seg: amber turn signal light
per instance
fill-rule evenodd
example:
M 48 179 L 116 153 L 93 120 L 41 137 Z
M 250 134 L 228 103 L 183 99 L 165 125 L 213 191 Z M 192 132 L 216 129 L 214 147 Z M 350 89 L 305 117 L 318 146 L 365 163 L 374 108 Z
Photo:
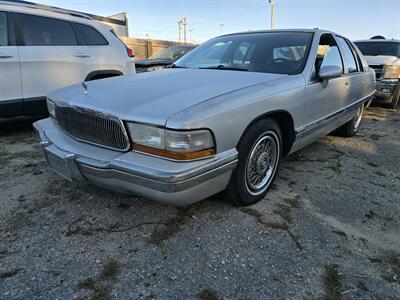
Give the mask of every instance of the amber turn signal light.
M 192 152 L 173 152 L 154 148 L 141 145 L 137 144 L 132 144 L 132 149 L 139 152 L 151 154 L 156 156 L 165 157 L 170 159 L 179 160 L 190 160 L 203 158 L 211 156 L 215 154 L 214 149 L 206 149 L 198 151 Z

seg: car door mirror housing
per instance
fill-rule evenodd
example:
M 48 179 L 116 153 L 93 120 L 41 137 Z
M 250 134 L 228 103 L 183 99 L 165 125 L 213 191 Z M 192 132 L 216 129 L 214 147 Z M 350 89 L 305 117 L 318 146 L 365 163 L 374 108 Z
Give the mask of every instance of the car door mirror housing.
M 318 77 L 323 80 L 328 80 L 339 77 L 343 74 L 343 69 L 338 66 L 322 66 L 320 70 L 319 69 Z

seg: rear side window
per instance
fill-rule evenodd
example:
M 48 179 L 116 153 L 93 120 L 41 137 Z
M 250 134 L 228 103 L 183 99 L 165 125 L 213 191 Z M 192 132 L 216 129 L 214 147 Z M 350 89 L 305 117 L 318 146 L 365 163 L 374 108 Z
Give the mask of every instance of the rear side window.
M 90 26 L 85 25 L 76 23 L 74 23 L 74 25 L 83 39 L 86 45 L 91 46 L 98 46 L 107 45 L 109 44 L 107 40 L 94 28 Z
M 337 37 L 338 42 L 343 52 L 343 56 L 346 67 L 346 73 L 350 73 L 357 72 L 358 70 L 356 61 L 352 51 L 345 39 L 341 38 L 342 37 Z
M 0 12 L 0 46 L 8 46 L 8 31 L 7 20 L 7 16 L 5 12 Z
M 66 21 L 51 18 L 22 14 L 16 14 L 17 20 L 23 40 L 23 45 L 28 46 L 77 46 L 77 41 L 74 29 L 70 23 Z

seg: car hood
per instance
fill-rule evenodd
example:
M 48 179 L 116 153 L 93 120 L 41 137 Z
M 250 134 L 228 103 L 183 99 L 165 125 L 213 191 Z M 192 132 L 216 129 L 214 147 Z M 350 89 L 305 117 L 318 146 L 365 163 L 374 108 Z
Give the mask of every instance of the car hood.
M 147 60 L 143 60 L 137 61 L 135 63 L 136 66 L 141 67 L 146 67 L 156 65 L 167 65 L 171 64 L 176 60 L 170 59 L 151 59 Z
M 87 93 L 84 93 L 83 83 L 52 92 L 48 97 L 60 105 L 81 107 L 109 114 L 128 121 L 134 121 L 164 126 L 169 118 L 180 111 L 207 100 L 248 87 L 285 77 L 288 75 L 220 70 L 190 69 L 166 69 L 158 71 L 145 73 L 137 75 L 132 75 L 87 82 Z
M 395 56 L 390 56 L 381 55 L 377 56 L 364 56 L 365 60 L 367 61 L 368 65 L 399 65 L 400 63 L 400 59 Z

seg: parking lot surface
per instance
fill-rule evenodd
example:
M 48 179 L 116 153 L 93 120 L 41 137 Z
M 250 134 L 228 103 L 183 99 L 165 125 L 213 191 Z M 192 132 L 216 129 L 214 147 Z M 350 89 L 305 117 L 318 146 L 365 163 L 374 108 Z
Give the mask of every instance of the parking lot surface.
M 185 208 L 164 206 L 145 199 L 120 194 L 87 184 L 71 184 L 49 170 L 40 153 L 30 121 L 0 124 L 0 299 L 342 299 L 399 299 L 400 292 L 400 112 L 374 107 L 367 110 L 359 135 L 348 139 L 329 136 L 284 159 L 275 184 L 264 200 L 248 208 L 235 208 L 219 195 Z

